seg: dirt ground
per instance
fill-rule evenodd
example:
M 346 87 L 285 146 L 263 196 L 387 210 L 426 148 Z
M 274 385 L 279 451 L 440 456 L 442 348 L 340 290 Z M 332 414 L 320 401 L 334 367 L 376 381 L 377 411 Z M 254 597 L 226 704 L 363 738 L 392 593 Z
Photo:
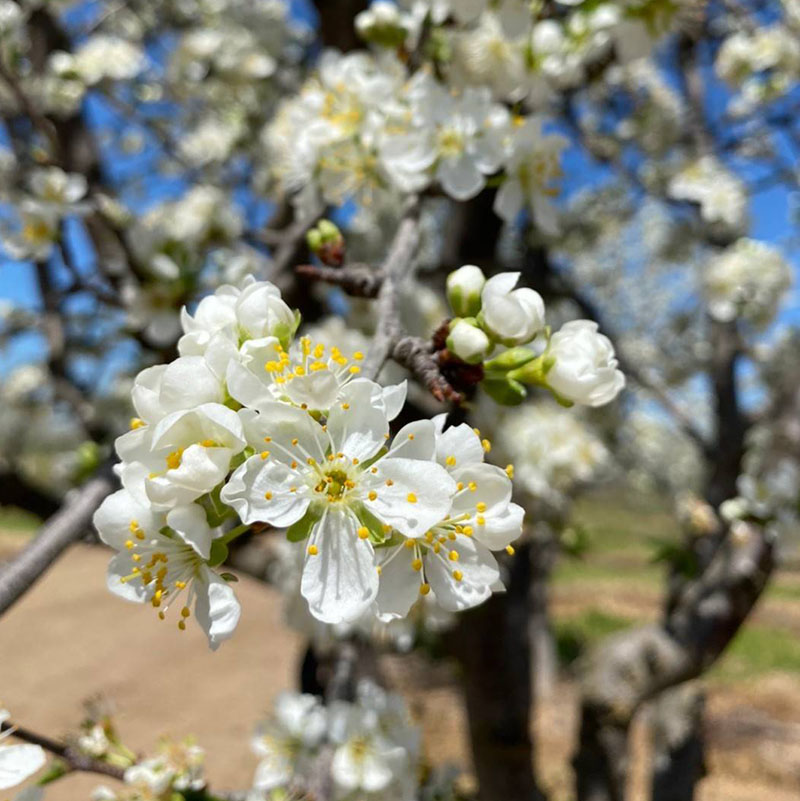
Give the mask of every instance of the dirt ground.
M 0 623 L 0 698 L 20 724 L 57 737 L 67 734 L 81 718 L 81 701 L 99 693 L 115 703 L 119 728 L 130 746 L 148 751 L 162 734 L 178 738 L 192 733 L 207 750 L 207 773 L 218 790 L 246 787 L 256 763 L 247 746 L 254 724 L 270 707 L 272 699 L 282 689 L 293 687 L 303 643 L 281 624 L 280 597 L 269 588 L 243 578 L 237 588 L 244 610 L 237 635 L 216 653 L 209 652 L 203 635 L 194 625 L 179 633 L 173 621 L 159 622 L 151 611 L 108 596 L 103 579 L 108 554 L 99 548 L 76 546 Z M 710 775 L 703 783 L 699 801 L 793 801 L 800 797 L 800 676 L 774 673 L 753 684 L 718 684 L 709 689 Z M 432 689 L 419 691 L 421 674 L 431 675 L 420 657 L 390 659 L 386 671 L 407 692 L 437 761 L 455 761 L 469 769 L 465 726 L 455 682 L 448 680 L 448 670 Z M 569 759 L 576 728 L 575 690 L 565 681 L 537 711 L 538 757 L 541 774 L 555 801 L 570 799 Z M 61 780 L 47 793 L 48 801 L 81 801 L 100 782 L 94 777 L 78 775 Z M 644 801 L 646 740 L 641 723 L 635 734 L 634 792 L 630 801 Z

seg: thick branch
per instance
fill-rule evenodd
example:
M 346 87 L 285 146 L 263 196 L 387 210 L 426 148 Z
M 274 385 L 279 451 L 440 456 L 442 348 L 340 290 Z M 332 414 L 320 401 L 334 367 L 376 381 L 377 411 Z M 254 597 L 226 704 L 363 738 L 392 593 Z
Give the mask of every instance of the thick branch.
M 641 705 L 661 692 L 700 675 L 719 657 L 749 615 L 764 589 L 774 566 L 774 545 L 772 537 L 764 527 L 742 523 L 729 534 L 704 573 L 685 587 L 671 611 L 661 623 L 639 627 L 609 639 L 592 654 L 584 666 L 581 678 L 583 697 L 579 750 L 574 761 L 579 801 L 623 801 L 627 779 L 627 736 L 632 718 Z
M 71 771 L 78 771 L 94 773 L 114 778 L 121 781 L 124 777 L 124 769 L 93 758 L 72 747 L 7 722 L 0 723 L 0 732 L 12 732 L 14 737 L 27 743 L 37 745 L 61 759 Z
M 69 496 L 59 511 L 49 518 L 38 535 L 23 551 L 0 572 L 0 616 L 23 596 L 49 567 L 68 547 L 84 535 L 94 512 L 105 497 L 111 493 L 114 487 L 114 482 L 109 469 L 105 466 L 97 475 Z

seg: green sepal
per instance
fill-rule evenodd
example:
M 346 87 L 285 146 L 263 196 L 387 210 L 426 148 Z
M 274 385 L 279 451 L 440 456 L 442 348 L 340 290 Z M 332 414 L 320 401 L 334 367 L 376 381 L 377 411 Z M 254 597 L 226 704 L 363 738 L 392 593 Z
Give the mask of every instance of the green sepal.
M 509 377 L 524 384 L 547 387 L 546 375 L 555 364 L 555 358 L 545 351 L 544 353 L 520 367 L 508 373 Z
M 374 545 L 380 545 L 386 541 L 387 537 L 382 524 L 367 508 L 362 505 L 361 509 L 357 512 L 357 516 L 362 525 L 368 529 L 370 542 Z
M 388 453 L 388 448 L 384 446 L 379 450 L 377 454 L 368 460 L 361 463 L 362 471 L 365 471 L 381 458 Z
M 226 544 L 220 540 L 216 540 L 212 542 L 210 550 L 210 556 L 208 562 L 209 567 L 216 567 L 224 563 L 228 557 L 228 548 Z
M 229 583 L 238 583 L 239 579 L 236 575 L 229 572 L 224 572 L 218 575 L 225 581 Z
M 44 774 L 40 776 L 36 783 L 40 786 L 45 786 L 60 779 L 71 771 L 68 765 L 63 761 L 59 759 L 54 759 L 48 766 Z
M 315 513 L 309 510 L 302 518 L 287 529 L 286 536 L 288 541 L 293 542 L 299 542 L 305 540 L 309 535 L 311 530 L 321 516 L 319 513 Z
M 504 373 L 509 371 L 518 369 L 536 358 L 537 354 L 528 348 L 520 346 L 510 348 L 492 359 L 484 363 L 484 369 L 485 373 L 498 372 Z
M 525 388 L 522 384 L 515 380 L 506 376 L 502 378 L 493 378 L 485 379 L 480 383 L 485 392 L 497 403 L 504 406 L 515 406 L 520 404 L 527 398 L 527 392 Z

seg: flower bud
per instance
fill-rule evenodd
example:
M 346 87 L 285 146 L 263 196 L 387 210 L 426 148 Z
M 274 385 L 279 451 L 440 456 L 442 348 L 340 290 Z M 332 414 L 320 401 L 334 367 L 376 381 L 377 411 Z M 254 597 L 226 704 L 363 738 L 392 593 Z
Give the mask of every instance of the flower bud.
M 545 326 L 545 309 L 543 300 L 539 294 L 530 288 L 513 289 L 521 275 L 517 272 L 508 272 L 495 275 L 487 281 L 481 293 L 481 309 L 479 321 L 484 330 L 497 341 L 508 346 L 521 345 L 531 341 Z
M 409 33 L 408 19 L 395 4 L 386 0 L 377 0 L 367 9 L 359 13 L 355 18 L 355 26 L 358 33 L 364 40 L 382 46 L 392 48 L 401 47 Z
M 481 363 L 492 349 L 492 345 L 486 334 L 479 328 L 467 320 L 460 319 L 451 324 L 450 331 L 447 341 L 447 348 L 459 358 L 470 364 Z
M 479 267 L 472 265 L 466 265 L 449 274 L 446 282 L 448 302 L 455 315 L 459 317 L 470 317 L 476 315 L 481 309 L 481 293 L 486 282 L 485 276 Z
M 344 262 L 345 250 L 344 238 L 336 225 L 327 219 L 322 219 L 316 226 L 308 231 L 306 235 L 306 240 L 310 250 L 325 264 L 329 266 L 340 266 Z

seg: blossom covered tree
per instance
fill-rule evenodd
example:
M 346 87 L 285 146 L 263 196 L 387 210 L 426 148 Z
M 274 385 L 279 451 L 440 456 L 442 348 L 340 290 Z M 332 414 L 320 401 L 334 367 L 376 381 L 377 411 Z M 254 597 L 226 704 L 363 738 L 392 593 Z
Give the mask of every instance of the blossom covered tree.
M 309 645 L 299 694 L 287 691 L 252 741 L 260 763 L 243 796 L 249 799 L 455 798 L 452 777 L 426 759 L 403 699 L 380 686 L 375 650 L 408 649 L 432 631 L 460 664 L 480 799 L 545 797 L 533 767 L 531 674 L 546 670 L 548 566 L 565 543 L 572 495 L 591 480 L 624 470 L 675 494 L 682 543 L 672 558 L 661 621 L 611 638 L 585 660 L 581 678 L 581 727 L 574 758 L 576 795 L 582 801 L 622 801 L 627 786 L 627 734 L 636 711 L 653 700 L 657 745 L 652 798 L 691 799 L 702 769 L 701 710 L 687 686 L 722 654 L 768 584 L 781 532 L 796 524 L 798 505 L 796 335 L 780 316 L 793 276 L 782 250 L 751 233 L 752 199 L 766 188 L 797 189 L 800 20 L 793 0 L 440 0 L 291 2 L 287 0 L 171 0 L 88 3 L 0 0 L 0 80 L 3 270 L 33 277 L 37 304 L 4 304 L 1 334 L 11 351 L 33 336 L 45 357 L 4 377 L 0 499 L 48 517 L 36 539 L 0 572 L 0 614 L 9 608 L 68 547 L 92 530 L 109 549 L 108 590 L 182 629 L 199 624 L 213 651 L 234 635 L 240 615 L 235 570 L 275 583 L 285 596 L 287 622 L 307 634 Z M 97 789 L 98 799 L 221 798 L 194 743 L 170 743 L 147 759 L 130 752 L 105 710 L 93 708 L 75 742 L 62 743 L 0 720 L 22 744 L 0 746 L 0 788 L 17 785 L 55 755 L 43 785 L 74 769 L 117 780 Z M 269 565 L 245 559 L 244 545 L 255 536 L 269 542 Z

